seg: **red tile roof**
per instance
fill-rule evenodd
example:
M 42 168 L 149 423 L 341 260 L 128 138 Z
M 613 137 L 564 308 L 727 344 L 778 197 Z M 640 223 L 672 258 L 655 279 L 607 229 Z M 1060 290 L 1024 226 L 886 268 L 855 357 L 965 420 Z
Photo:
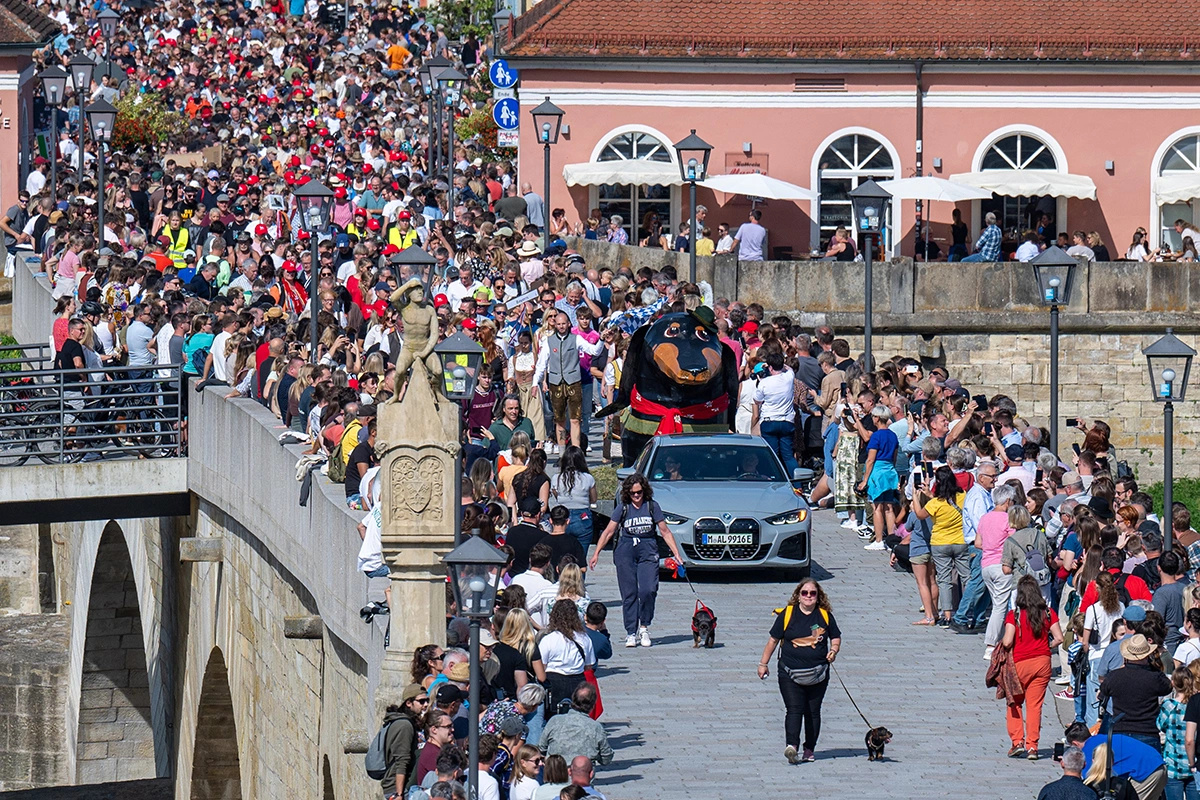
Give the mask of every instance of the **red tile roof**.
M 787 58 L 845 61 L 884 60 L 988 60 L 1150 62 L 1193 60 L 1200 45 L 1196 0 L 994 0 L 775 0 L 625 0 L 544 0 L 515 21 L 513 36 L 503 49 L 508 55 L 533 57 L 716 58 Z
M 60 25 L 23 0 L 0 0 L 0 47 L 25 45 L 38 46 L 48 43 L 60 32 Z

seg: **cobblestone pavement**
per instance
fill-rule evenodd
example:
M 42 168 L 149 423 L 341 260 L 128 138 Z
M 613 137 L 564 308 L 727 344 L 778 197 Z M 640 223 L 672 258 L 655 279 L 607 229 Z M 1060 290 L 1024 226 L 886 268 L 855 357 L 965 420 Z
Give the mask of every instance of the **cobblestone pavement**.
M 597 786 L 609 798 L 742 798 L 791 792 L 814 798 L 1034 798 L 1043 784 L 1062 775 L 1050 756 L 1054 741 L 1062 734 L 1051 698 L 1044 707 L 1040 762 L 1009 760 L 1003 705 L 984 684 L 983 637 L 956 635 L 946 630 L 911 626 L 920 605 L 912 577 L 889 569 L 886 553 L 865 552 L 856 536 L 838 527 L 831 511 L 817 513 L 813 549 L 818 566 L 813 572 L 827 590 L 844 637 L 837 668 L 868 720 L 894 732 L 885 762 L 867 762 L 864 744 L 865 725 L 834 678 L 824 701 L 817 762 L 791 766 L 783 758 L 783 708 L 774 671 L 763 683 L 754 675 L 774 609 L 787 601 L 794 584 L 771 574 L 697 574 L 692 581 L 703 600 L 718 616 L 717 648 L 693 650 L 689 626 L 695 598 L 686 583 L 664 580 L 659 591 L 652 649 L 624 647 L 619 598 L 610 555 L 605 553 L 590 583 L 590 595 L 609 604 L 615 654 L 599 671 L 605 711 L 603 719 L 616 754 L 614 765 L 598 769 Z

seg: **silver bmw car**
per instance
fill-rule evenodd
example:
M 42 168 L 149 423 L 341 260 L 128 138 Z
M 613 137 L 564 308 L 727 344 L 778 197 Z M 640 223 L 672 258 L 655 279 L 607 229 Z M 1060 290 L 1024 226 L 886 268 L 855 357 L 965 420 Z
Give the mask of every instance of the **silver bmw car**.
M 633 467 L 617 470 L 619 480 L 638 471 L 646 476 L 690 569 L 773 567 L 795 571 L 796 577 L 807 576 L 810 568 L 811 519 L 801 488 L 813 479 L 811 471 L 800 469 L 789 479 L 777 455 L 761 437 L 737 434 L 684 434 L 653 437 Z M 660 558 L 671 555 L 660 541 Z

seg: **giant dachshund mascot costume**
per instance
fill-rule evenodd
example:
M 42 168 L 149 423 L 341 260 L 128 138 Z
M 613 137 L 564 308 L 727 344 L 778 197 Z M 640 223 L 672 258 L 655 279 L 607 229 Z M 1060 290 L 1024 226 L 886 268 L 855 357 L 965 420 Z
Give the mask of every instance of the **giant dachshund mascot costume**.
M 623 366 L 617 394 L 613 402 L 598 413 L 599 418 L 622 410 L 622 437 L 623 466 L 631 467 L 653 435 L 680 433 L 727 433 L 733 429 L 739 387 L 737 362 L 731 348 L 720 342 L 711 308 L 701 307 L 690 313 L 670 313 L 637 330 L 632 337 Z

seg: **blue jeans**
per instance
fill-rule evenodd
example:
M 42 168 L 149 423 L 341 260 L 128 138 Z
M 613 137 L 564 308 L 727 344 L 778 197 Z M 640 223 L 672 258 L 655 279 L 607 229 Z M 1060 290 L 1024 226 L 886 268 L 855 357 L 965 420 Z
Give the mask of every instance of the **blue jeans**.
M 951 262 L 961 261 L 967 254 L 967 249 L 965 245 L 959 244 L 954 244 L 949 248 L 948 255 L 948 260 Z
M 981 262 L 985 260 L 980 253 L 974 253 L 976 254 L 969 255 L 961 259 L 961 261 L 966 262 Z
M 964 626 L 974 624 L 988 616 L 990 605 L 990 596 L 982 577 L 981 560 L 981 550 L 974 545 L 970 545 L 970 577 L 963 587 L 961 601 L 952 619 L 956 623 Z
M 1095 659 L 1090 661 L 1091 668 L 1088 674 L 1084 696 L 1084 722 L 1090 728 L 1099 720 L 1099 709 L 1097 696 L 1100 680 L 1096 670 L 1100 659 Z
M 783 464 L 788 480 L 791 480 L 794 472 L 798 467 L 793 451 L 793 443 L 795 428 L 794 423 L 785 421 L 765 421 L 760 424 L 760 433 L 770 447 L 776 452 Z
M 1156 734 L 1148 734 L 1126 733 L 1124 735 L 1134 739 L 1153 748 L 1157 752 L 1161 754 L 1163 750 L 1163 746 L 1159 736 Z
M 588 442 L 588 436 L 593 414 L 594 382 L 590 374 L 585 374 L 581 385 L 582 403 L 580 426 L 581 430 L 580 447 L 586 449 Z M 585 554 L 588 549 L 585 545 Z
M 622 601 L 623 623 L 627 635 L 635 635 L 640 627 L 649 625 L 653 622 L 658 584 L 658 574 L 659 564 L 657 539 L 653 537 L 638 539 L 636 545 L 634 538 L 623 534 L 618 541 L 613 556 Z
M 1190 774 L 1188 777 L 1180 779 L 1168 777 L 1166 782 L 1164 796 L 1166 800 L 1200 800 L 1200 792 L 1197 788 L 1195 776 Z
M 575 537 L 580 543 L 586 557 L 592 544 L 593 534 L 593 513 L 590 508 L 585 509 L 571 509 L 569 521 L 566 529 L 566 533 Z

